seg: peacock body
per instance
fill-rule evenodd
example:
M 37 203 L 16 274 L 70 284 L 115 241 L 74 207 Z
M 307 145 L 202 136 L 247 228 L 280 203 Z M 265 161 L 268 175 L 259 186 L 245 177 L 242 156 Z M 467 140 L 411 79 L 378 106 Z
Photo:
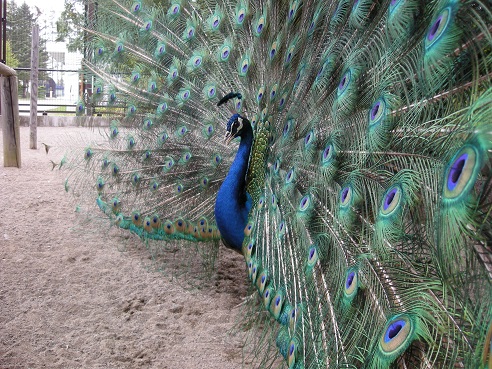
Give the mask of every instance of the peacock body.
M 148 1 L 100 0 L 91 4 L 86 32 L 93 57 L 83 63 L 94 79 L 93 95 L 78 104 L 81 113 L 87 104 L 101 108 L 111 107 L 115 115 L 103 141 L 72 148 L 59 165 L 70 170 L 65 189 L 90 199 L 118 226 L 137 234 L 144 240 L 195 242 L 216 245 L 220 241 L 244 255 L 250 281 L 257 291 L 260 308 L 269 312 L 269 330 L 263 340 L 273 340 L 288 368 L 492 368 L 492 169 L 492 6 L 489 1 L 453 0 L 426 1 L 414 0 L 267 1 L 225 0 L 173 1 L 166 3 Z M 260 359 L 257 366 L 268 366 L 267 359 Z

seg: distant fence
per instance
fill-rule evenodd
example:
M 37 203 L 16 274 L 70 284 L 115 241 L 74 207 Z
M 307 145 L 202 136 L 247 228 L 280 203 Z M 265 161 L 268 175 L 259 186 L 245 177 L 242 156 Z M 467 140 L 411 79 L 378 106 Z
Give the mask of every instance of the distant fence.
M 83 100 L 86 108 L 83 115 L 94 116 L 122 115 L 125 110 L 124 102 L 110 105 L 104 100 L 95 102 L 93 98 L 93 90 L 95 86 L 95 76 L 82 66 L 83 55 L 79 52 L 69 52 L 66 43 L 56 41 L 58 37 L 57 24 L 58 16 L 46 17 L 45 2 L 39 2 L 38 6 L 31 7 L 21 0 L 0 0 L 0 14 L 1 18 L 0 33 L 0 61 L 17 71 L 18 81 L 18 92 L 19 112 L 23 115 L 28 115 L 30 110 L 30 100 L 33 83 L 31 79 L 31 60 L 32 26 L 37 24 L 39 28 L 40 39 L 39 46 L 39 53 L 37 107 L 37 116 L 68 116 L 76 114 L 78 103 Z M 83 21 L 86 28 L 95 28 L 97 21 L 97 0 L 84 0 Z M 92 45 L 89 34 L 83 34 L 81 38 L 81 49 L 89 60 L 93 54 Z
M 88 94 L 87 90 L 92 87 L 83 81 L 85 80 L 81 65 L 82 55 L 78 53 L 69 52 L 64 42 L 57 42 L 57 31 L 56 26 L 57 16 L 51 15 L 43 8 L 43 2 L 39 2 L 39 5 L 31 8 L 21 0 L 1 0 L 1 18 L 0 37 L 1 41 L 0 54 L 0 60 L 15 70 L 18 76 L 18 90 L 19 112 L 24 115 L 29 113 L 30 107 L 30 100 L 33 83 L 30 79 L 31 65 L 31 33 L 32 25 L 38 24 L 40 31 L 40 40 L 38 90 L 38 115 L 74 115 L 76 111 L 76 105 L 79 100 Z

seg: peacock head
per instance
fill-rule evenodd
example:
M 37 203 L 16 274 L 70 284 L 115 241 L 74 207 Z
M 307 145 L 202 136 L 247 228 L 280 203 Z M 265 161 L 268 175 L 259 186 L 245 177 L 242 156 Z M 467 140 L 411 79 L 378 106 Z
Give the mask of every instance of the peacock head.
M 251 130 L 251 125 L 248 119 L 243 117 L 238 114 L 234 114 L 229 120 L 227 124 L 225 139 L 226 144 L 229 144 L 234 138 L 238 137 L 242 137 L 249 130 Z

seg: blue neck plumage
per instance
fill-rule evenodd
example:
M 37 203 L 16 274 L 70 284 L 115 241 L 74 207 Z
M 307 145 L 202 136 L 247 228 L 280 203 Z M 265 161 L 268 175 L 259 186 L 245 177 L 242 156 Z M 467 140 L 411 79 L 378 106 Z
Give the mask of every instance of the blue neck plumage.
M 246 177 L 251 149 L 253 142 L 253 132 L 251 126 L 248 121 L 245 125 L 241 133 L 241 141 L 235 158 L 223 183 L 218 192 L 215 207 L 215 215 L 217 226 L 221 234 L 222 239 L 227 246 L 241 252 L 244 235 L 244 229 L 246 226 L 249 212 L 251 208 L 252 202 L 251 196 L 246 191 Z

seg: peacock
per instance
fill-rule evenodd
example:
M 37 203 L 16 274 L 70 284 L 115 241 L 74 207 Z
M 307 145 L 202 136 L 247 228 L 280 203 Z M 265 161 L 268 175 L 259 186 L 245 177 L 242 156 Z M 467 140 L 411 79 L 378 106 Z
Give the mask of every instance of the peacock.
M 90 0 L 85 27 L 86 55 L 83 65 L 93 88 L 77 105 L 79 115 L 88 110 L 111 114 L 99 140 L 73 142 L 57 166 L 67 172 L 65 187 L 89 212 L 109 219 L 110 223 L 149 242 L 214 249 L 222 245 L 245 256 L 245 275 L 255 293 L 251 310 L 245 310 L 244 319 L 260 310 L 266 318 L 261 325 L 265 330 L 255 353 L 260 358 L 268 344 L 275 347 L 276 362 L 267 353 L 255 363 L 264 368 L 280 361 L 287 368 L 492 368 L 492 4 L 486 0 L 169 0 Z

